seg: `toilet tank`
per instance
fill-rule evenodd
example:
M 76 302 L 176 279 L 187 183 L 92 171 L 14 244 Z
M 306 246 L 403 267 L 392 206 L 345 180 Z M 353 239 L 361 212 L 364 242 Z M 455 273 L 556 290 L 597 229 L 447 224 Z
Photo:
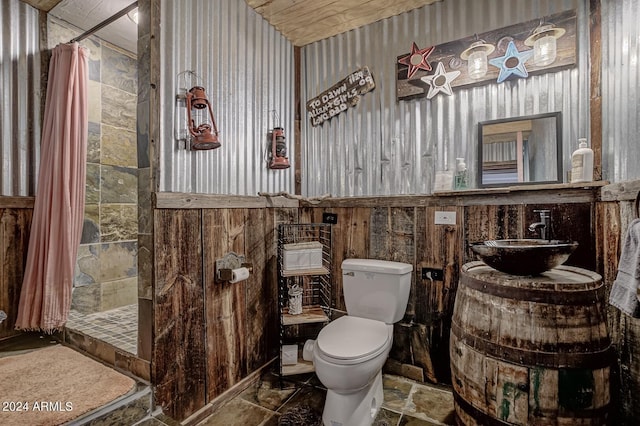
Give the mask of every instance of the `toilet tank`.
M 342 262 L 343 290 L 346 307 L 349 315 L 381 321 L 390 324 L 400 321 L 404 315 L 408 300 L 411 285 L 412 265 L 404 263 L 391 261 L 368 259 L 347 259 Z

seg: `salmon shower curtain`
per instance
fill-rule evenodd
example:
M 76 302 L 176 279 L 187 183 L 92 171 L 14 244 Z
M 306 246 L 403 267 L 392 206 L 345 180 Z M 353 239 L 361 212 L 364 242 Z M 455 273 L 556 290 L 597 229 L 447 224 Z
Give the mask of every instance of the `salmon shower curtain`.
M 88 129 L 87 82 L 88 76 L 87 51 L 76 43 L 58 45 L 53 50 L 49 70 L 41 145 L 41 156 L 34 209 L 24 278 L 21 291 L 16 329 L 33 330 L 51 332 L 61 329 L 66 322 L 70 307 L 76 257 L 82 230 L 84 211 L 86 156 Z

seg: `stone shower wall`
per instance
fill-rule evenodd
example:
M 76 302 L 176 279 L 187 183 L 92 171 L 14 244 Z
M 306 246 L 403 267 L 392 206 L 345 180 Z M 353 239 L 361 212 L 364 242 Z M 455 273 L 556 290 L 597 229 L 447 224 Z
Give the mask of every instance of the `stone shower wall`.
M 89 71 L 89 129 L 87 153 L 87 177 L 84 228 L 78 255 L 72 303 L 72 309 L 85 313 L 97 312 L 137 303 L 137 204 L 138 180 L 136 134 L 137 77 L 137 59 L 134 55 L 92 36 L 80 42 L 90 50 Z M 81 32 L 64 22 L 49 16 L 48 44 L 51 49 L 59 43 L 66 43 Z

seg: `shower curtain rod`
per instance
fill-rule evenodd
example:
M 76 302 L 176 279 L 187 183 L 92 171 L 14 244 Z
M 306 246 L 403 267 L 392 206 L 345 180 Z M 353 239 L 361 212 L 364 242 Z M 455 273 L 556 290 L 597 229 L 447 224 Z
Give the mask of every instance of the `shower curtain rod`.
M 80 41 L 106 26 L 125 15 L 132 10 L 138 7 L 138 1 L 135 2 L 95 26 L 69 41 L 71 43 Z

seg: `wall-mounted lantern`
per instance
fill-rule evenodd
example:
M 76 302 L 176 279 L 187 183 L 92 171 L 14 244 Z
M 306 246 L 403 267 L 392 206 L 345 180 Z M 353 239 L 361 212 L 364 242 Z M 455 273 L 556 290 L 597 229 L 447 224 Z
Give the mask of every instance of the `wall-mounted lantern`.
M 465 50 L 460 55 L 460 59 L 468 61 L 468 76 L 473 79 L 481 79 L 486 75 L 488 68 L 488 62 L 487 57 L 495 50 L 495 46 L 491 44 L 487 44 L 484 40 L 476 40 Z
M 221 144 L 218 137 L 219 132 L 214 118 L 212 106 L 206 95 L 205 90 L 197 74 L 192 71 L 184 71 L 178 74 L 176 84 L 179 92 L 176 97 L 176 107 L 174 113 L 174 118 L 175 138 L 180 142 L 184 142 L 186 148 L 188 141 L 190 150 L 209 150 L 219 148 Z M 187 76 L 197 80 L 197 84 L 192 83 L 187 84 Z M 186 87 L 193 85 L 187 92 Z M 181 85 L 180 79 L 184 80 Z
M 286 169 L 290 167 L 290 164 L 287 155 L 287 150 L 285 138 L 284 129 L 279 123 L 279 116 L 276 110 L 272 110 L 275 126 L 269 133 L 271 144 L 269 167 L 271 169 Z
M 533 62 L 536 66 L 545 66 L 553 63 L 556 59 L 557 53 L 556 40 L 565 34 L 565 29 L 554 25 L 553 24 L 541 22 L 533 31 L 531 35 L 523 42 L 528 46 L 532 46 L 534 51 Z
M 275 127 L 271 133 L 272 138 L 271 149 L 271 158 L 269 166 L 270 169 L 285 169 L 290 167 L 290 164 L 288 160 L 284 133 L 284 129 L 281 127 Z
M 206 96 L 204 87 L 199 86 L 195 86 L 186 93 L 187 118 L 189 131 L 192 137 L 191 144 L 191 149 L 198 150 L 206 150 L 219 148 L 221 144 L 218 138 L 218 131 L 213 114 L 211 104 Z

